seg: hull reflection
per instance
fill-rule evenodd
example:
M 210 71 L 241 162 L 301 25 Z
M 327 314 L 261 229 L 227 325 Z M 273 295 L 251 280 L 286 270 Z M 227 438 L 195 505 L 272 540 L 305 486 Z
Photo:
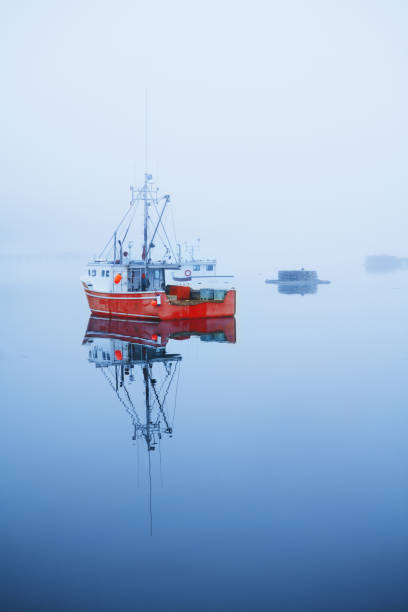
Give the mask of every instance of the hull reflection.
M 100 337 L 116 339 L 152 347 L 165 347 L 169 339 L 187 339 L 193 336 L 199 336 L 201 340 L 232 343 L 236 343 L 236 323 L 234 317 L 220 318 L 209 318 L 185 320 L 159 321 L 155 322 L 130 320 L 126 319 L 90 316 L 83 344 L 87 343 L 89 339 Z

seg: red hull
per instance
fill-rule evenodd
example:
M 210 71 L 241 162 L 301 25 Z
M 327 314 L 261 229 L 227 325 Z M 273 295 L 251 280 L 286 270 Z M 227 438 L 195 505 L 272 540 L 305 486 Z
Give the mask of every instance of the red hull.
M 84 342 L 90 338 L 107 337 L 139 344 L 165 347 L 169 339 L 185 340 L 193 336 L 209 335 L 223 332 L 226 343 L 236 343 L 236 329 L 235 318 L 218 318 L 163 321 L 153 321 L 119 320 L 121 319 L 90 316 Z
M 170 302 L 166 293 L 162 291 L 154 292 L 124 293 L 120 294 L 96 292 L 91 290 L 83 283 L 84 288 L 90 309 L 93 314 L 114 317 L 124 317 L 154 320 L 195 319 L 202 319 L 210 317 L 231 317 L 235 315 L 236 292 L 232 290 L 227 291 L 224 301 L 203 301 L 193 304 L 175 304 Z M 160 304 L 156 303 L 159 297 Z

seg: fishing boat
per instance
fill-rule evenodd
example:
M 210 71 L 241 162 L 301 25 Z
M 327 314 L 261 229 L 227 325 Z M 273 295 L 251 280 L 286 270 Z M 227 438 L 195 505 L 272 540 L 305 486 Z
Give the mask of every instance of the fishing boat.
M 149 320 L 168 320 L 234 316 L 236 307 L 236 289 L 214 289 L 208 286 L 195 291 L 188 285 L 176 285 L 166 284 L 166 272 L 180 270 L 181 263 L 172 246 L 164 220 L 170 203 L 170 195 L 160 196 L 151 174 L 145 173 L 143 188 L 130 187 L 132 195 L 129 208 L 101 253 L 88 263 L 87 269 L 81 280 L 92 314 L 126 318 L 137 318 Z M 137 218 L 137 212 L 141 212 L 139 231 L 143 227 L 143 234 L 139 245 L 132 239 L 132 229 Z M 157 248 L 156 242 L 164 249 L 160 257 L 153 259 L 153 250 Z M 140 257 L 135 256 L 138 245 Z

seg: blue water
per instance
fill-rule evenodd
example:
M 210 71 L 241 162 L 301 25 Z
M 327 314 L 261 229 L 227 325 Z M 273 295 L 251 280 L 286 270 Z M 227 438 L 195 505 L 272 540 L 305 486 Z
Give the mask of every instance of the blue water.
M 0 305 L 3 324 L 1 351 L 2 392 L 1 427 L 1 598 L 4 611 L 202 611 L 408 610 L 408 526 L 408 272 L 381 275 L 367 274 L 358 260 L 348 269 L 332 267 L 329 285 L 322 285 L 314 295 L 284 295 L 262 278 L 238 278 L 237 343 L 204 341 L 197 337 L 168 341 L 165 352 L 180 355 L 179 372 L 165 400 L 174 435 L 165 435 L 150 454 L 143 438 L 133 440 L 133 420 L 99 369 L 89 361 L 89 346 L 82 345 L 89 314 L 78 280 L 82 262 L 68 258 L 51 265 L 48 260 L 22 261 L 8 274 Z M 135 409 L 142 418 L 145 404 L 141 366 L 134 366 Z

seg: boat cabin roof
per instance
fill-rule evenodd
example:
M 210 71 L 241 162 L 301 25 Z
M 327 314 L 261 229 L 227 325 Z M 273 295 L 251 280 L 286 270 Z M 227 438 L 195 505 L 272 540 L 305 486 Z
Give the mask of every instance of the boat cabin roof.
M 216 259 L 189 259 L 191 260 L 186 259 L 181 262 L 182 265 L 208 264 L 212 264 L 215 265 L 216 263 Z

